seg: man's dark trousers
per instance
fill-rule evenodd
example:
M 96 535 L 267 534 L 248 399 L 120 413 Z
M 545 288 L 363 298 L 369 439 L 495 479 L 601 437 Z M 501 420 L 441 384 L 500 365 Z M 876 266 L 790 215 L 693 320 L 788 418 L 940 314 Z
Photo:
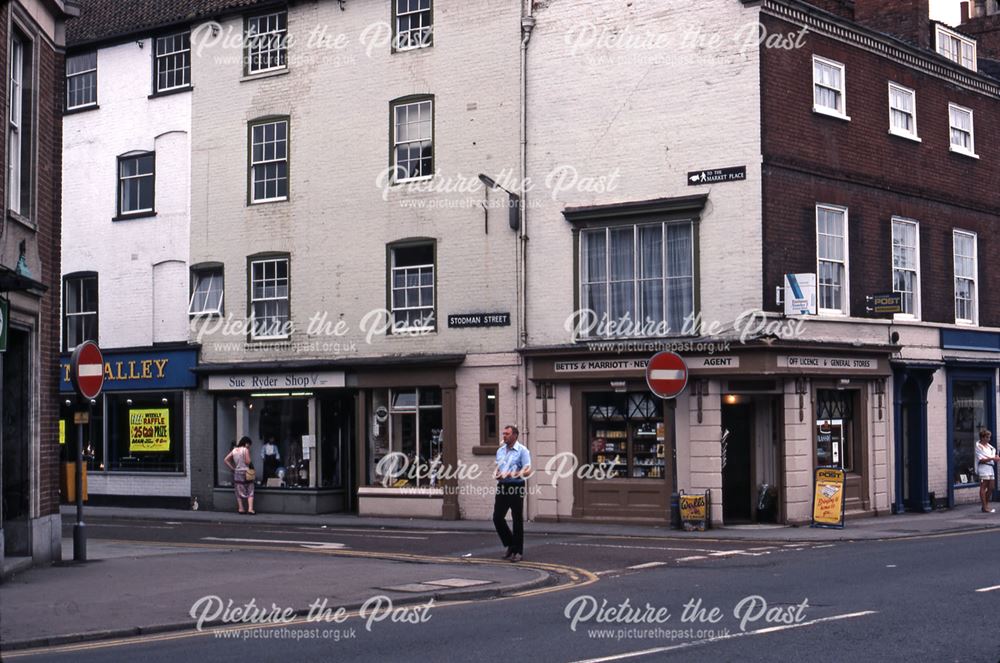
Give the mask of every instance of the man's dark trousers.
M 523 509 L 525 490 L 524 482 L 515 484 L 499 483 L 495 501 L 493 520 L 496 530 L 499 535 L 503 545 L 509 549 L 511 553 L 523 554 Z M 512 511 L 513 529 L 513 534 L 505 521 L 508 510 Z

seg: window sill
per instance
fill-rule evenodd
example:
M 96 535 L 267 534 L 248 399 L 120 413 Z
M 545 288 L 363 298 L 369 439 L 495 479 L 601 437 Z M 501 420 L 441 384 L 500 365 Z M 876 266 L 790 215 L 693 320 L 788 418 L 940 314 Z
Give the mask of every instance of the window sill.
M 286 197 L 276 198 L 271 199 L 251 200 L 248 204 L 248 206 L 267 205 L 265 204 L 285 202 L 289 200 L 287 196 Z
M 964 149 L 957 148 L 953 146 L 950 146 L 949 150 L 951 153 L 979 160 L 980 156 L 975 153 Z
M 188 311 L 189 318 L 194 319 L 201 319 L 222 318 L 224 313 L 220 311 L 198 312 L 194 312 Z
M 893 315 L 893 321 L 910 322 L 921 322 L 921 319 L 919 315 L 902 313 L 898 313 Z
M 239 80 L 241 83 L 276 77 L 289 74 L 290 70 L 286 67 L 282 68 L 253 73 L 245 73 Z
M 393 186 L 410 184 L 420 182 L 428 181 L 433 179 L 434 175 L 429 175 L 420 177 L 405 179 L 398 180 L 394 180 Z
M 425 497 L 432 498 L 443 497 L 444 492 L 443 488 L 433 487 L 419 487 L 405 486 L 397 488 L 389 487 L 365 487 L 363 486 L 358 488 L 358 497 L 368 496 L 395 497 Z
M 975 321 L 969 320 L 962 320 L 956 319 L 954 324 L 958 326 L 965 327 L 976 327 L 979 325 Z
M 842 310 L 818 309 L 817 312 L 817 317 L 838 318 L 849 318 L 850 316 L 849 312 L 846 312 Z
M 436 327 L 395 327 L 391 325 L 386 332 L 386 337 L 422 337 L 436 334 L 438 330 Z
M 253 337 L 249 338 L 246 342 L 247 344 L 262 343 L 273 343 L 285 341 L 291 342 L 291 338 L 290 334 L 285 336 L 263 337 Z
M 67 109 L 62 112 L 64 116 L 77 114 L 92 111 L 97 110 L 101 107 L 96 103 L 90 105 L 72 108 L 73 109 Z
M 917 136 L 916 135 L 890 129 L 888 133 L 893 136 L 909 140 L 914 142 L 921 143 L 922 139 Z
M 188 85 L 186 86 L 180 87 L 162 91 L 156 91 L 146 97 L 149 99 L 159 98 L 192 91 L 194 86 Z
M 13 210 L 9 209 L 7 211 L 7 217 L 12 220 L 32 231 L 37 231 L 37 225 L 28 218 Z
M 154 211 L 148 211 L 146 212 L 142 212 L 126 214 L 121 214 L 112 218 L 113 222 L 125 221 L 132 220 L 157 217 L 157 213 Z
M 423 44 L 416 46 L 412 46 L 401 48 L 394 47 L 390 50 L 393 54 L 400 53 L 405 53 L 415 51 L 419 51 L 431 48 L 433 45 L 433 43 L 429 43 L 427 44 Z M 395 36 L 393 41 L 395 42 Z
M 832 110 L 824 107 L 814 106 L 812 111 L 816 114 L 822 115 L 836 119 L 849 122 L 851 117 L 838 111 Z

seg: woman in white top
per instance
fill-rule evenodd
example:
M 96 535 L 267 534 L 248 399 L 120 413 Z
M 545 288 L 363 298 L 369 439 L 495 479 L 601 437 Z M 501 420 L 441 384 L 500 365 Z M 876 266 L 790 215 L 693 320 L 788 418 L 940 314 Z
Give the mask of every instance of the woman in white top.
M 233 471 L 233 481 L 235 489 L 238 513 L 255 514 L 254 505 L 254 480 L 248 481 L 246 474 L 248 469 L 252 468 L 250 447 L 252 443 L 250 437 L 244 436 L 224 459 L 224 463 Z M 244 512 L 244 500 L 246 500 L 248 508 Z
M 976 467 L 980 482 L 980 495 L 983 513 L 995 513 L 995 508 L 989 508 L 989 499 L 995 485 L 995 463 L 1000 461 L 996 448 L 990 444 L 991 432 L 984 428 L 979 431 L 980 439 L 976 446 Z

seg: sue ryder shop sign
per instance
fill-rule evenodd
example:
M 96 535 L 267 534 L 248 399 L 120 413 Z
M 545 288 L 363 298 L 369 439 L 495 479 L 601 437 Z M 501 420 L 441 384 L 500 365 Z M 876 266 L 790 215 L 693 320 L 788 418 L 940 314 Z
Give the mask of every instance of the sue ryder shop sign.
M 170 389 L 193 388 L 197 386 L 197 378 L 191 369 L 195 367 L 197 360 L 197 350 L 182 349 L 138 352 L 104 352 L 103 391 L 121 391 L 151 389 Z M 71 368 L 69 354 L 60 358 L 60 393 L 68 393 L 74 391 L 70 379 Z
M 241 374 L 229 374 L 209 375 L 207 389 L 212 391 L 273 390 L 337 388 L 345 387 L 345 373 L 338 371 L 319 371 L 315 372 Z

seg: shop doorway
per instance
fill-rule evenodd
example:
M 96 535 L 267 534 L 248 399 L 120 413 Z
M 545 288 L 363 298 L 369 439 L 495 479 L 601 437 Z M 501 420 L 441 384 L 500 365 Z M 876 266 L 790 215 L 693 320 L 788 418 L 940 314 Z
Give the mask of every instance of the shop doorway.
M 867 510 L 866 471 L 866 450 L 865 437 L 859 416 L 860 409 L 860 391 L 853 389 L 818 389 L 816 399 L 816 466 L 842 468 L 845 473 L 845 511 Z
M 725 524 L 768 523 L 777 522 L 779 518 L 780 473 L 779 462 L 781 442 L 780 437 L 781 426 L 779 404 L 776 396 L 768 395 L 724 394 L 722 409 L 723 453 L 723 519 Z
M 355 459 L 353 442 L 356 435 L 355 396 L 349 394 L 322 398 L 320 402 L 319 441 L 322 487 L 335 490 L 341 495 L 341 511 L 355 512 L 357 508 L 356 499 Z
M 30 400 L 31 389 L 30 334 L 10 327 L 7 350 L 2 356 L 2 402 L 0 406 L 2 421 L 0 444 L 2 448 L 2 520 L 4 556 L 31 556 L 31 548 L 29 518 L 31 489 L 30 470 L 32 427 Z
M 922 431 L 921 412 L 923 405 L 919 387 L 915 380 L 909 380 L 904 384 L 901 404 L 902 456 L 901 462 L 902 472 L 902 500 L 907 510 L 922 511 L 925 491 L 921 485 L 921 480 L 925 473 L 921 471 L 925 457 L 921 450 Z
M 753 521 L 752 489 L 754 470 L 753 464 L 755 408 L 752 402 L 740 400 L 738 396 L 726 395 L 722 408 L 722 434 L 723 518 L 725 524 L 749 523 Z M 728 399 L 734 402 L 724 402 Z

